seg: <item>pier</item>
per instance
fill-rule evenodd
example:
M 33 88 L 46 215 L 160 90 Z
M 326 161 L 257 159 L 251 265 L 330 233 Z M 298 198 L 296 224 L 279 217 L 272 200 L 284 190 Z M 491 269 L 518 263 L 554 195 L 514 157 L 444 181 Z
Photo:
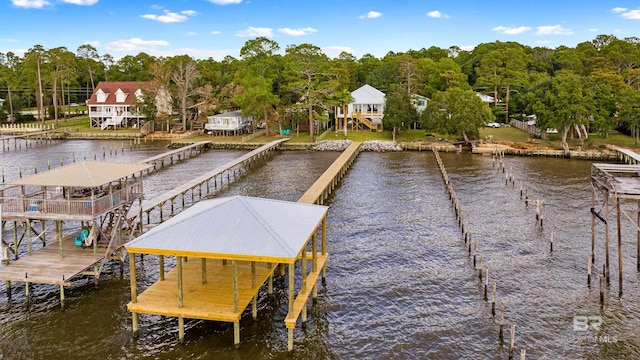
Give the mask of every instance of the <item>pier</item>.
M 204 141 L 183 146 L 177 149 L 173 150 L 154 156 L 148 158 L 140 161 L 139 163 L 152 165 L 152 168 L 148 169 L 147 173 L 158 169 L 164 167 L 166 161 L 171 165 L 174 161 L 179 161 L 185 159 L 193 153 L 200 153 L 210 146 L 210 141 Z
M 151 223 L 150 213 L 157 209 L 159 213 L 160 222 L 165 221 L 165 214 L 164 207 L 169 203 L 169 217 L 174 215 L 176 211 L 176 205 L 180 205 L 181 210 L 185 208 L 185 197 L 189 192 L 191 195 L 191 201 L 194 201 L 196 196 L 196 188 L 200 199 L 208 195 L 222 185 L 225 176 L 228 183 L 231 179 L 231 175 L 235 176 L 241 169 L 245 169 L 261 160 L 277 149 L 280 144 L 288 140 L 288 138 L 273 141 L 249 152 L 230 162 L 220 166 L 194 179 L 155 198 L 143 201 L 141 204 L 134 204 L 127 217 L 132 218 L 138 216 L 138 222 L 139 226 L 143 226 L 143 219 L 142 215 L 146 213 L 146 225 Z M 148 159 L 142 161 L 148 163 Z M 200 144 L 203 145 L 203 143 L 198 143 L 193 146 Z

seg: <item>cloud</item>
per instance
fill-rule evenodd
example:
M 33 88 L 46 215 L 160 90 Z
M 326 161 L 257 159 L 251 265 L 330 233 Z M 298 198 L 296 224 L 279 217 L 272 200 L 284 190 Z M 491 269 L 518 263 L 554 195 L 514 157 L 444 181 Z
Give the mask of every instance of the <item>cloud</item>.
M 371 19 L 378 18 L 382 16 L 382 13 L 375 11 L 369 11 L 367 14 L 359 16 L 360 19 Z
M 463 45 L 465 46 L 460 46 L 460 49 L 464 51 L 473 51 L 471 50 L 475 49 L 476 45 Z
M 100 46 L 102 44 L 98 41 L 86 41 L 82 44 L 87 44 L 92 46 L 96 48 Z
M 45 0 L 12 0 L 12 4 L 17 7 L 28 8 L 34 8 L 39 9 L 45 6 L 50 5 L 49 1 Z
M 532 30 L 531 27 L 524 26 L 514 27 L 510 27 L 498 26 L 491 29 L 493 30 L 493 31 L 505 34 L 512 35 L 517 35 L 521 34 L 526 33 Z
M 258 37 L 262 36 L 267 37 L 272 37 L 273 35 L 273 29 L 269 28 L 250 27 L 245 30 L 238 31 L 235 35 L 239 37 Z
M 589 28 L 588 31 L 591 32 L 599 32 L 599 29 L 597 28 Z
M 572 29 L 565 28 L 560 25 L 551 25 L 549 26 L 538 26 L 537 28 L 536 35 L 570 35 L 574 33 Z
M 449 18 L 449 16 L 445 14 L 444 14 L 437 10 L 434 10 L 426 13 L 427 16 L 433 18 Z
M 164 10 L 164 15 L 148 14 L 140 15 L 140 17 L 165 23 L 183 22 L 187 20 L 189 16 L 193 16 L 197 14 L 197 12 L 190 10 L 184 10 L 179 13 L 173 12 L 169 10 Z
M 351 47 L 345 46 L 326 46 L 328 47 L 323 47 L 321 48 L 324 54 L 325 54 L 330 57 L 334 57 L 334 58 L 338 56 L 343 52 L 348 52 L 346 53 L 354 54 L 355 52 Z
M 65 3 L 67 3 L 82 6 L 91 6 L 97 3 L 100 0 L 61 0 Z
M 637 10 L 631 10 L 622 12 L 620 16 L 625 19 L 634 20 L 640 20 L 640 10 L 636 9 Z
M 108 43 L 106 46 L 107 50 L 115 51 L 134 52 L 154 50 L 158 47 L 163 46 L 168 46 L 169 42 L 162 40 L 144 40 L 140 38 L 129 38 L 131 39 L 120 40 Z
M 220 5 L 239 4 L 243 1 L 241 0 L 207 0 L 210 2 L 214 4 Z
M 0 38 L 0 42 L 18 42 L 18 40 L 13 38 Z
M 294 36 L 298 36 L 309 35 L 318 31 L 315 29 L 310 27 L 306 27 L 306 28 L 299 29 L 281 28 L 277 30 L 280 33 L 285 35 Z
M 536 43 L 540 45 L 547 45 L 551 43 L 551 41 L 549 40 L 537 40 Z
M 614 13 L 620 13 L 625 12 L 629 9 L 622 7 L 616 7 L 610 10 Z
M 223 32 L 216 30 L 212 31 L 211 30 L 210 34 L 215 35 L 219 35 Z

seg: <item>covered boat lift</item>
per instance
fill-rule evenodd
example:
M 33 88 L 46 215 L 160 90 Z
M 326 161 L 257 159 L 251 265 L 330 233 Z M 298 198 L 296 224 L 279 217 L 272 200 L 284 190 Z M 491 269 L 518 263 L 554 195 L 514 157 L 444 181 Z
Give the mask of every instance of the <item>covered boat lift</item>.
M 134 337 L 138 335 L 138 313 L 178 317 L 179 341 L 184 342 L 184 318 L 234 322 L 234 345 L 240 345 L 240 317 L 251 302 L 253 319 L 257 319 L 257 294 L 266 282 L 268 291 L 271 295 L 273 273 L 278 264 L 288 265 L 288 285 L 289 305 L 285 322 L 288 329 L 288 349 L 293 350 L 293 333 L 299 314 L 306 322 L 306 308 L 309 295 L 317 297 L 317 281 L 323 272 L 328 255 L 326 249 L 326 206 L 242 196 L 235 196 L 202 201 L 185 210 L 176 216 L 157 226 L 125 245 L 129 255 L 131 290 L 131 301 L 127 306 L 132 315 Z M 159 255 L 159 280 L 139 294 L 137 289 L 135 254 Z M 165 256 L 175 257 L 176 267 L 165 273 Z M 300 262 L 300 285 L 295 284 L 295 262 Z M 317 236 L 320 226 L 322 231 L 320 248 L 318 252 Z

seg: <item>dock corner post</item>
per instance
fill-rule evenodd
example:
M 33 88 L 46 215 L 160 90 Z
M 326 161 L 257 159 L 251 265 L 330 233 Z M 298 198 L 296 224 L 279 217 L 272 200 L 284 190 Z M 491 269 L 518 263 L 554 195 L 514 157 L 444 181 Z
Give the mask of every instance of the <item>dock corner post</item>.
M 288 351 L 292 351 L 293 349 L 293 333 L 294 329 L 292 328 L 288 328 Z
M 184 318 L 182 317 L 178 317 L 179 338 L 179 340 L 180 344 L 184 344 Z
M 60 287 L 60 292 L 61 308 L 64 312 L 64 302 L 65 298 L 64 289 L 64 285 L 61 284 Z M 63 279 L 64 281 L 64 278 Z
M 133 303 L 137 303 L 137 290 L 136 273 L 135 258 L 135 254 L 130 252 L 128 253 L 129 257 L 130 279 L 131 301 Z
M 165 279 L 164 264 L 164 255 L 160 255 L 159 258 L 159 280 L 161 280 L 161 281 Z
M 139 328 L 138 315 L 136 312 L 132 312 L 132 325 L 133 337 L 136 338 L 139 336 Z
M 623 266 L 622 245 L 622 241 L 621 218 L 621 214 L 620 199 L 618 196 L 616 199 L 616 210 L 617 232 L 618 253 L 619 287 L 619 295 L 622 295 L 623 287 Z
M 183 307 L 183 267 L 182 263 L 183 261 L 183 257 L 181 256 L 177 256 L 176 259 L 177 276 L 178 294 L 178 307 L 181 308 Z
M 322 255 L 326 255 L 327 253 L 326 230 L 327 223 L 326 219 L 326 215 L 325 215 L 322 220 L 322 232 L 321 247 L 321 251 Z M 322 271 L 322 280 L 323 284 L 326 283 L 326 261 L 324 266 L 323 264 Z
M 240 340 L 240 329 L 239 320 L 235 320 L 233 324 L 234 324 L 234 346 L 236 349 L 239 348 Z

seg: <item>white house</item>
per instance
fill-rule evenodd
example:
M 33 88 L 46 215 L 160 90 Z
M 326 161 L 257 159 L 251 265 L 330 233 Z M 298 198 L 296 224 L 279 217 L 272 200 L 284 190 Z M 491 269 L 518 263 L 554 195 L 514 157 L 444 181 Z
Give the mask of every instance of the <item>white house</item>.
M 383 127 L 382 124 L 386 102 L 386 95 L 382 92 L 367 84 L 351 92 L 354 101 L 348 105 L 346 118 L 352 120 L 353 126 L 355 128 L 366 126 L 371 130 L 376 130 L 381 131 Z M 336 112 L 337 126 L 344 121 L 345 116 L 343 107 L 339 107 Z
M 252 116 L 243 116 L 241 110 L 237 110 L 235 111 L 227 112 L 207 117 L 208 121 L 205 125 L 205 130 L 213 132 L 221 132 L 226 135 L 230 132 L 239 133 L 247 132 L 250 130 L 253 120 Z
M 140 120 L 145 118 L 138 107 L 134 108 L 135 103 L 143 100 L 143 90 L 150 87 L 150 82 L 123 81 L 125 82 L 100 82 L 95 89 L 87 103 L 91 127 L 100 126 L 103 130 L 110 126 L 128 126 L 133 125 L 140 126 Z M 171 114 L 171 96 L 156 96 L 156 109 L 160 111 Z
M 4 105 L 5 99 L 0 98 L 0 107 L 2 107 Z
M 480 93 L 477 92 L 476 95 L 480 97 L 482 101 L 489 104 L 493 104 L 495 101 L 494 97 L 492 96 Z

